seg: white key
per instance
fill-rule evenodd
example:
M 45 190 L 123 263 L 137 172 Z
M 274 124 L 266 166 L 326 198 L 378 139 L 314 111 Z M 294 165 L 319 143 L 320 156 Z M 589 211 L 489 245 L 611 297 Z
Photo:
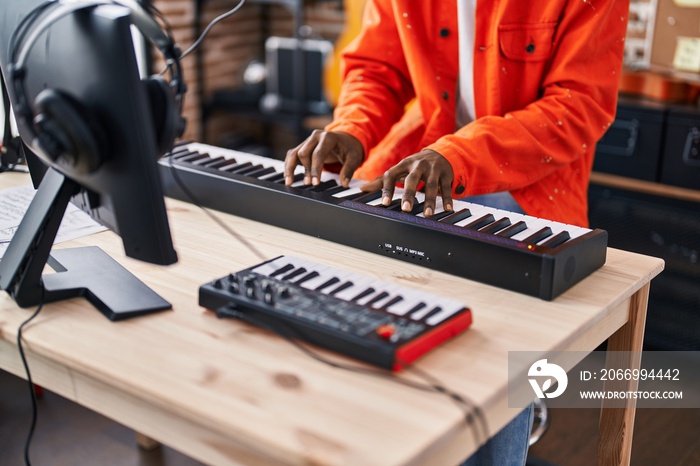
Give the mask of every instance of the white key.
M 338 193 L 333 194 L 333 197 L 339 198 L 343 198 L 356 194 L 363 192 L 358 188 L 360 187 L 351 187 L 346 190 Z
M 427 318 L 425 321 L 426 324 L 430 326 L 434 326 L 438 324 L 447 319 L 461 310 L 464 309 L 464 305 L 460 307 L 444 308 L 440 311 Z

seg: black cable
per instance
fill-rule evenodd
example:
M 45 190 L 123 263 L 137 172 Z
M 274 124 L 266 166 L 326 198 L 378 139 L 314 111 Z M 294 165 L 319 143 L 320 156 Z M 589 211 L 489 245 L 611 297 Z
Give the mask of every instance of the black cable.
M 469 425 L 473 425 L 477 419 L 483 434 L 482 438 L 476 428 L 472 430 L 477 448 L 481 444 L 481 440 L 488 440 L 488 429 L 487 422 L 483 413 L 469 398 L 448 388 L 435 377 L 409 363 L 400 361 L 402 368 L 412 371 L 426 383 L 421 383 L 403 378 L 399 378 L 387 371 L 377 370 L 366 367 L 338 362 L 325 357 L 303 344 L 297 337 L 299 330 L 282 321 L 275 323 L 283 325 L 284 329 L 270 323 L 262 321 L 239 310 L 227 307 L 216 310 L 217 318 L 234 318 L 269 331 L 283 338 L 311 358 L 335 368 L 377 377 L 415 389 L 445 395 L 458 405 L 463 412 L 465 421 Z
M 186 50 L 182 54 L 180 58 L 184 58 L 191 53 L 198 47 L 200 46 L 203 40 L 213 27 L 215 25 L 219 22 L 229 17 L 239 10 L 245 3 L 246 0 L 240 0 L 237 5 L 227 12 L 219 16 L 210 22 L 204 30 L 192 45 Z
M 190 47 L 188 47 L 185 51 L 181 53 L 178 59 L 184 58 L 190 54 L 199 47 L 206 36 L 216 24 L 232 15 L 240 9 L 244 5 L 246 0 L 239 0 L 238 4 L 230 10 L 214 19 L 208 24 L 204 30 Z M 159 10 L 152 6 L 149 8 L 153 15 L 159 18 L 163 23 L 166 31 L 170 31 L 170 27 L 164 16 Z M 166 67 L 158 73 L 161 75 L 165 73 L 169 66 L 167 63 Z
M 26 466 L 32 466 L 29 457 L 29 451 L 37 420 L 37 405 L 36 396 L 29 367 L 26 358 L 22 344 L 22 334 L 23 328 L 39 314 L 43 307 L 43 291 L 42 293 L 42 299 L 34 313 L 19 326 L 17 333 L 17 344 L 22 363 L 24 367 L 28 383 L 28 387 L 30 392 L 32 411 L 31 423 L 29 431 L 25 441 L 24 452 L 24 462 Z
M 266 256 L 259 251 L 254 245 L 227 225 L 224 222 L 208 209 L 204 207 L 197 197 L 191 192 L 179 176 L 177 169 L 173 166 L 173 159 L 171 155 L 168 160 L 171 173 L 178 186 L 188 198 L 190 202 L 201 210 L 223 229 L 241 243 L 258 257 L 260 260 L 265 261 L 270 260 Z

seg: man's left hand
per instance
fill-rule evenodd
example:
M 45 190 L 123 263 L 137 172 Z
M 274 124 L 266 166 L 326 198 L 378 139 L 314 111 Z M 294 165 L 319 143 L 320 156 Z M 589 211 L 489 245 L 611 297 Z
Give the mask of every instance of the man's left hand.
M 424 150 L 406 158 L 385 172 L 383 176 L 361 186 L 360 189 L 367 192 L 382 189 L 382 204 L 386 206 L 391 203 L 396 183 L 403 182 L 404 188 L 401 204 L 401 210 L 407 212 L 412 210 L 415 197 L 420 182 L 424 182 L 424 191 L 425 197 L 423 214 L 428 217 L 435 213 L 435 207 L 438 194 L 442 197 L 444 209 L 449 212 L 453 209 L 452 202 L 451 189 L 454 176 L 450 163 L 440 154 L 431 150 Z

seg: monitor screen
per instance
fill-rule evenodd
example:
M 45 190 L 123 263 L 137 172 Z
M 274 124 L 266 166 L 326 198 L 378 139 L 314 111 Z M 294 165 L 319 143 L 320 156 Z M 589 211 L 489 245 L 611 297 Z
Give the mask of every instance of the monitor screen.
M 132 25 L 143 23 L 142 9 L 136 21 L 129 2 L 90 2 L 88 7 L 63 10 L 65 2 L 42 2 L 35 0 L 3 0 L 0 6 L 0 63 L 17 121 L 19 134 L 26 147 L 41 162 L 30 165 L 33 180 L 42 182 L 31 208 L 35 217 L 51 215 L 46 204 L 57 203 L 62 217 L 61 198 L 67 196 L 75 204 L 121 237 L 126 255 L 147 262 L 164 265 L 175 263 L 177 258 L 171 237 L 160 180 L 157 170 L 157 159 L 175 136 L 163 133 L 163 119 L 178 119 L 180 110 L 166 101 L 168 88 L 150 78 L 140 79 L 131 30 Z M 11 246 L 0 264 L 0 285 L 23 306 L 37 304 L 39 289 L 43 287 L 44 300 L 61 299 L 61 293 L 46 293 L 47 284 L 22 284 L 21 270 L 27 269 L 25 253 L 26 246 Z M 43 219 L 19 229 L 12 243 L 31 243 L 36 229 L 45 228 L 50 219 Z M 124 303 L 131 309 L 114 316 L 102 309 L 113 320 L 152 310 L 138 311 L 139 304 Z M 21 81 L 12 72 L 18 63 L 23 64 Z M 83 258 L 72 265 L 79 269 L 94 259 Z M 25 108 L 32 115 L 22 115 L 22 99 Z M 87 288 L 82 294 L 89 297 L 94 291 Z M 17 34 L 18 25 L 26 26 L 21 34 Z M 119 287 L 117 282 L 110 284 L 104 288 Z M 31 222 L 29 211 L 23 222 Z M 116 279 L 103 274 L 108 282 Z M 33 12 L 32 22 L 25 20 Z

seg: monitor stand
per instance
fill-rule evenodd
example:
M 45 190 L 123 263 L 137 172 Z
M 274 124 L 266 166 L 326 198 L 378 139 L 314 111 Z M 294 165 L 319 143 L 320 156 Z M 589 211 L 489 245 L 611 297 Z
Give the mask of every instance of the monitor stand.
M 49 255 L 60 224 L 71 197 L 79 191 L 79 185 L 55 170 L 48 169 L 0 264 L 0 289 L 7 291 L 21 308 L 29 307 L 44 303 L 78 297 L 84 297 L 109 319 L 115 321 L 163 310 L 170 309 L 171 305 L 99 248 L 91 247 L 55 250 Z M 57 273 L 42 274 L 46 264 L 50 265 Z

